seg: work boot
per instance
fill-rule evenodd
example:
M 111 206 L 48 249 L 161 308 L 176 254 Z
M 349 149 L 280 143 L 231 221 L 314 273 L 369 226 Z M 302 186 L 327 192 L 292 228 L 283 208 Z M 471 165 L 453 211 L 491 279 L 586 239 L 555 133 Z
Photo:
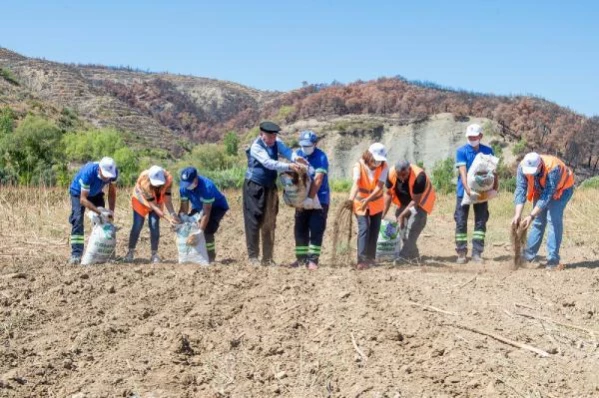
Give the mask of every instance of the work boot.
M 261 266 L 261 263 L 259 259 L 257 258 L 249 258 L 248 263 L 249 265 L 253 267 L 257 267 Z
M 72 255 L 69 260 L 69 264 L 72 265 L 77 265 L 81 263 L 81 256 L 77 255 Z
M 309 261 L 307 265 L 308 270 L 316 270 L 318 269 L 318 265 L 314 262 L 313 261 Z
M 456 262 L 458 264 L 466 264 L 467 260 L 466 255 L 466 253 L 458 253 L 458 256 Z
M 264 266 L 277 267 L 278 265 L 273 259 L 269 259 L 267 260 L 263 259 L 262 264 Z
M 481 264 L 484 263 L 484 259 L 482 257 L 480 253 L 473 253 L 472 257 L 472 261 L 475 263 Z
M 366 262 L 360 262 L 356 265 L 356 269 L 359 270 L 365 270 L 369 268 L 369 264 Z
M 301 264 L 299 263 L 301 262 L 297 260 L 287 266 L 289 268 L 298 268 Z
M 134 261 L 134 257 L 135 251 L 134 249 L 129 249 L 125 257 L 124 258 L 124 262 L 128 263 L 132 263 Z
M 156 264 L 161 263 L 161 259 L 158 255 L 157 252 L 152 252 L 150 261 L 152 264 Z

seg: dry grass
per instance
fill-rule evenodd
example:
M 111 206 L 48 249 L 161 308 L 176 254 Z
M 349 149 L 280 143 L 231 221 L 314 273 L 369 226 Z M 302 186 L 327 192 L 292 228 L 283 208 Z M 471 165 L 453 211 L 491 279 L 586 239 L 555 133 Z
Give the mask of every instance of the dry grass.
M 68 193 L 65 189 L 53 188 L 21 188 L 1 187 L 0 192 L 0 236 L 2 243 L 0 250 L 0 260 L 9 260 L 17 257 L 34 259 L 48 256 L 62 259 L 68 251 L 70 228 L 68 221 L 70 210 L 70 202 Z M 599 204 L 596 200 L 598 189 L 578 189 L 566 209 L 565 218 L 565 230 L 562 247 L 582 259 L 596 259 L 599 255 L 599 225 L 595 222 L 599 217 Z M 355 242 L 349 243 L 352 234 L 344 233 L 353 229 L 351 210 L 343 208 L 345 194 L 334 194 L 331 211 L 334 216 L 326 238 L 325 249 L 337 248 L 328 258 L 339 255 L 348 257 L 356 251 L 350 249 Z M 487 231 L 487 245 L 511 247 L 511 219 L 513 215 L 513 195 L 503 193 L 490 203 L 490 218 Z M 433 235 L 447 242 L 447 255 L 453 255 L 455 195 L 439 195 L 436 207 L 428 222 L 423 239 L 428 235 Z M 119 241 L 119 247 L 125 244 L 125 237 L 131 225 L 130 189 L 119 189 L 116 214 L 116 224 L 121 230 Z M 227 191 L 227 195 L 230 203 L 240 202 L 240 191 Z M 175 208 L 178 208 L 178 200 L 175 196 Z M 234 226 L 242 231 L 243 225 Z M 530 210 L 530 205 L 526 206 L 525 213 Z M 472 221 L 469 227 L 472 232 Z M 333 263 L 339 262 L 337 257 Z

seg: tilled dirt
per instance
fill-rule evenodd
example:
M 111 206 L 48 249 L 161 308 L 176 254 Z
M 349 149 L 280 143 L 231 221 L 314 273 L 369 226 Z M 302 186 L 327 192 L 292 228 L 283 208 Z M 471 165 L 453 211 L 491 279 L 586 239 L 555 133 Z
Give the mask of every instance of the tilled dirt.
M 232 198 L 232 210 L 223 221 L 216 243 L 221 263 L 207 268 L 172 263 L 176 257 L 173 236 L 164 225 L 161 253 L 166 263 L 154 265 L 145 264 L 150 252 L 146 229 L 139 245 L 141 259 L 136 263 L 81 267 L 65 265 L 69 250 L 66 244 L 56 246 L 51 234 L 37 238 L 45 244 L 37 251 L 11 249 L 12 255 L 0 257 L 0 397 L 48 396 L 53 397 L 449 397 L 599 397 L 599 273 L 597 263 L 579 258 L 575 248 L 565 247 L 564 256 L 570 254 L 571 266 L 560 272 L 528 268 L 513 271 L 510 245 L 499 241 L 488 245 L 486 264 L 454 266 L 451 215 L 432 216 L 419 245 L 425 260 L 421 265 L 382 266 L 364 271 L 353 271 L 348 264 L 334 267 L 326 263 L 331 251 L 325 251 L 322 268 L 315 270 L 246 266 L 243 226 L 239 200 Z M 282 207 L 278 218 L 276 260 L 287 263 L 293 260 L 292 211 Z M 546 351 L 547 357 L 504 343 L 481 332 Z M 130 220 L 123 219 L 119 239 L 119 254 L 124 256 Z M 21 238 L 2 235 L 6 247 Z M 68 209 L 60 209 L 61 215 L 66 223 Z M 504 239 L 509 243 L 509 228 Z M 118 214 L 128 214 L 124 207 Z

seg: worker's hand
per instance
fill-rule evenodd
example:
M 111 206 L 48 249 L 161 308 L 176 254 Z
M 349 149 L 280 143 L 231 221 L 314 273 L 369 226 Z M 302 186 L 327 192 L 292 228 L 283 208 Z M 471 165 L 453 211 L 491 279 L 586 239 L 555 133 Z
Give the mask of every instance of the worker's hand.
M 306 166 L 306 167 L 310 165 L 309 164 L 307 160 L 302 157 L 297 157 L 295 161 L 300 164 Z
M 368 199 L 364 198 L 365 199 L 360 199 L 360 210 L 362 211 L 366 210 L 367 207 L 369 202 Z
M 464 188 L 465 192 L 468 197 L 471 197 L 472 193 L 470 187 L 467 185 L 465 185 Z
M 174 216 L 168 219 L 168 220 L 171 226 L 173 226 L 173 227 L 178 225 L 182 222 L 181 221 L 178 216 Z
M 520 226 L 521 228 L 526 229 L 529 227 L 532 222 L 533 218 L 531 216 L 527 216 L 521 221 Z
M 400 229 L 404 229 L 406 225 L 406 221 L 407 219 L 406 215 L 402 213 L 397 217 L 397 221 Z
M 512 226 L 516 228 L 519 227 L 521 221 L 521 217 L 517 215 L 512 219 Z
M 314 208 L 314 203 L 312 199 L 308 197 L 302 202 L 302 208 L 306 210 L 309 210 Z
M 303 165 L 296 163 L 291 163 L 289 166 L 291 170 L 299 174 L 299 173 L 303 173 L 307 171 L 307 167 Z

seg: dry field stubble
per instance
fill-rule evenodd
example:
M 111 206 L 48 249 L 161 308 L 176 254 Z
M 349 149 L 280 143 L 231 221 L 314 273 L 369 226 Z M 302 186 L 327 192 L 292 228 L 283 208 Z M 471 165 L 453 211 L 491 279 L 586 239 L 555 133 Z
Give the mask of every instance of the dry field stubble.
M 485 265 L 453 265 L 453 197 L 442 197 L 420 241 L 423 264 L 407 266 L 384 266 L 357 273 L 347 263 L 329 267 L 331 231 L 326 236 L 322 267 L 316 272 L 278 268 L 249 268 L 245 263 L 244 235 L 239 193 L 229 192 L 232 211 L 224 218 L 216 243 L 221 264 L 207 268 L 175 264 L 174 236 L 163 225 L 161 249 L 164 264 L 150 265 L 147 226 L 138 245 L 140 260 L 133 265 L 119 263 L 85 268 L 68 266 L 69 202 L 64 190 L 0 189 L 0 397 L 46 396 L 53 397 L 234 397 L 257 396 L 326 397 L 448 397 L 452 396 L 589 397 L 599 395 L 599 245 L 597 190 L 577 191 L 567 210 L 563 257 L 569 267 L 559 273 L 525 267 L 513 272 L 510 239 L 511 198 L 505 195 L 492 203 Z M 277 229 L 275 259 L 280 262 L 293 261 L 293 212 L 281 205 Z M 127 191 L 122 189 L 117 211 L 119 231 L 118 257 L 125 255 L 131 219 Z M 331 208 L 329 226 L 339 204 L 345 195 L 338 195 Z

